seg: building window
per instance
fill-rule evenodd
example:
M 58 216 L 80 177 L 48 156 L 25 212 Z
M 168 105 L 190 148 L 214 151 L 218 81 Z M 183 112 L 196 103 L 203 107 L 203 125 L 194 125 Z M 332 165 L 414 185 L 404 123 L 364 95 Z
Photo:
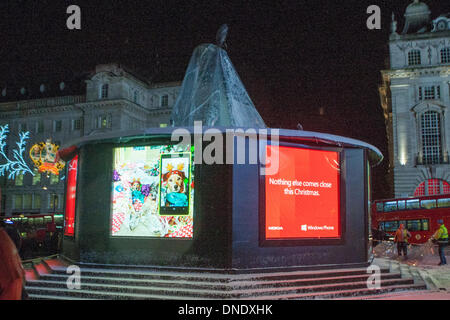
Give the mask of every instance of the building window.
M 440 53 L 441 55 L 441 63 L 444 64 L 450 63 L 450 47 L 446 47 L 446 48 L 441 49 Z
M 14 198 L 13 208 L 16 209 L 22 209 L 23 207 L 23 196 L 21 195 L 14 195 L 14 196 L 13 200 Z
M 450 193 L 450 184 L 446 181 L 438 179 L 429 179 L 425 181 L 424 181 L 418 185 L 416 189 L 415 188 L 414 196 L 422 196 L 431 195 L 442 194 L 446 194 Z
M 23 209 L 31 209 L 32 207 L 32 194 L 24 194 L 23 197 Z
M 421 55 L 420 50 L 412 50 L 408 52 L 408 64 L 409 66 L 420 65 L 421 63 Z
M 432 111 L 428 111 L 423 113 L 420 118 L 421 122 L 422 148 L 422 164 L 439 164 L 441 161 L 441 140 L 440 117 L 438 112 Z
M 35 209 L 40 209 L 41 207 L 41 196 L 38 194 L 33 194 L 33 204 L 32 208 Z
M 105 99 L 108 98 L 109 89 L 109 85 L 107 84 L 103 84 L 101 88 L 101 99 Z
M 168 107 L 168 95 L 163 95 L 161 98 L 161 107 Z
M 59 182 L 59 175 L 56 175 L 51 173 L 50 176 L 50 183 L 51 185 L 56 184 L 60 183 Z
M 134 103 L 138 103 L 138 92 L 136 91 L 134 91 L 133 97 L 133 101 Z
M 33 171 L 34 175 L 32 179 L 32 184 L 33 186 L 36 185 L 40 184 L 41 178 L 41 172 L 40 174 L 37 168 L 34 168 Z
M 62 120 L 54 120 L 53 123 L 53 132 L 60 132 L 62 129 Z
M 78 119 L 76 119 L 72 120 L 72 129 L 73 131 L 77 131 L 81 130 L 82 126 L 82 119 L 80 118 Z
M 49 206 L 48 204 L 49 209 L 55 209 L 53 210 L 60 209 L 61 207 L 62 202 L 61 204 L 60 198 L 62 198 L 62 195 L 56 194 L 50 194 L 49 197 Z
M 439 99 L 441 98 L 440 91 L 440 86 L 428 86 L 424 87 L 419 87 L 419 100 L 432 100 Z
M 44 124 L 43 120 L 40 120 L 36 122 L 36 133 L 39 134 L 44 132 Z
M 98 129 L 112 128 L 111 127 L 111 116 L 109 115 L 102 115 L 97 118 L 97 124 L 96 124 Z
M 15 186 L 23 186 L 23 182 L 24 176 L 23 174 L 17 174 L 15 177 L 15 178 L 14 182 Z

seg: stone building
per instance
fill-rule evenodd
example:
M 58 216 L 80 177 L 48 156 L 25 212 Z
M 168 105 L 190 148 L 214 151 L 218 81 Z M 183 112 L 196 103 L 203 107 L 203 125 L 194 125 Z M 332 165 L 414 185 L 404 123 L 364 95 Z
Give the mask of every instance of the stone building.
M 2 199 L 0 215 L 7 216 L 25 214 L 62 213 L 64 196 L 64 173 L 57 175 L 38 172 L 28 154 L 30 147 L 36 143 L 45 142 L 49 139 L 58 146 L 77 138 L 100 133 L 152 127 L 168 126 L 172 109 L 182 82 L 152 83 L 116 64 L 108 65 L 98 65 L 92 73 L 85 79 L 85 85 L 80 94 L 67 94 L 68 84 L 61 82 L 57 85 L 56 94 L 36 99 L 26 95 L 27 88 L 22 88 L 18 91 L 28 99 L 4 102 L 0 103 L 0 125 L 8 124 L 9 129 L 5 151 L 8 157 L 12 159 L 19 132 L 29 132 L 24 158 L 30 168 L 34 170 L 34 176 L 30 174 L 19 175 L 13 180 L 1 176 L 0 183 Z M 3 100 L 8 97 L 10 89 L 5 87 L 1 93 Z M 46 90 L 46 84 L 41 84 L 38 91 L 43 94 Z M 0 156 L 0 163 L 6 161 Z
M 389 69 L 381 71 L 382 81 L 379 91 L 387 129 L 390 169 L 389 173 L 395 197 L 444 193 L 450 193 L 450 164 L 449 160 L 450 138 L 450 15 L 441 15 L 432 20 L 429 8 L 425 3 L 415 0 L 406 8 L 403 30 L 397 30 L 397 22 L 393 14 L 389 46 Z

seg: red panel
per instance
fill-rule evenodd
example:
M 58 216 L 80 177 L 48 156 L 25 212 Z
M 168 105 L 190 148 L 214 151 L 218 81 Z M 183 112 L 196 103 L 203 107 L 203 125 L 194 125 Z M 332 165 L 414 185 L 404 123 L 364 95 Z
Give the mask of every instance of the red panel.
M 341 236 L 340 224 L 339 181 L 340 173 L 338 152 L 279 146 L 279 169 L 277 174 L 265 176 L 266 218 L 266 239 L 295 239 L 318 238 L 337 238 Z M 267 153 L 273 159 L 278 148 L 270 145 L 267 148 Z
M 424 196 L 425 194 L 425 182 L 422 182 L 416 189 L 414 193 L 414 196 Z
M 67 187 L 66 196 L 65 219 L 65 235 L 70 236 L 74 236 L 75 213 L 76 193 L 77 168 L 78 166 L 78 154 L 69 162 L 68 169 Z
M 428 195 L 433 195 L 440 194 L 440 180 L 436 179 L 429 179 L 428 182 Z

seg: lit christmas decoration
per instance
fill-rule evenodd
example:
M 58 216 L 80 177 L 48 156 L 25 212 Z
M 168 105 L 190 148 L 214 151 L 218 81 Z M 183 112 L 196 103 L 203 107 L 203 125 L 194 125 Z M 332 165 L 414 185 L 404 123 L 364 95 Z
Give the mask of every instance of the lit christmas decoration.
M 18 149 L 13 150 L 13 160 L 9 159 L 5 153 L 6 139 L 9 132 L 8 124 L 0 127 L 0 154 L 6 161 L 6 163 L 0 165 L 0 176 L 5 176 L 9 172 L 7 176 L 8 179 L 15 179 L 16 175 L 24 174 L 29 173 L 34 176 L 34 174 L 25 161 L 23 157 L 23 152 L 25 151 L 26 141 L 29 137 L 29 132 L 19 132 L 19 142 L 16 142 Z
M 59 172 L 65 167 L 65 162 L 57 158 L 57 154 L 59 147 L 55 143 L 54 145 L 49 138 L 45 143 L 43 142 L 36 144 L 31 147 L 29 152 L 31 160 L 33 161 L 39 172 L 44 172 L 51 173 L 55 175 L 59 175 Z

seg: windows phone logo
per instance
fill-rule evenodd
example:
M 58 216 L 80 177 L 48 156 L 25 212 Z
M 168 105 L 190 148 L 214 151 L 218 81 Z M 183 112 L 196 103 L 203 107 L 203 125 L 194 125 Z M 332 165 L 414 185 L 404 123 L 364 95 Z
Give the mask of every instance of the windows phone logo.
M 301 231 L 307 231 L 307 225 L 305 224 L 306 225 L 301 225 Z

